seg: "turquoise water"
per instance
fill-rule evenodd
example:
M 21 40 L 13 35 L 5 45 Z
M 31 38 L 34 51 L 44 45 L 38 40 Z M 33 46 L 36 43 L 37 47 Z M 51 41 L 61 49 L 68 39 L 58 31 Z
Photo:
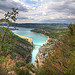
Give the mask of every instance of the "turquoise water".
M 32 56 L 31 63 L 34 64 L 36 56 L 40 47 L 41 46 L 46 43 L 44 42 L 49 39 L 48 38 L 48 37 L 45 36 L 40 34 L 31 32 L 30 30 L 34 29 L 32 28 L 24 28 L 18 27 L 16 28 L 20 30 L 13 30 L 13 32 L 19 35 L 24 36 L 31 38 L 32 38 L 32 40 L 35 46 L 32 52 Z

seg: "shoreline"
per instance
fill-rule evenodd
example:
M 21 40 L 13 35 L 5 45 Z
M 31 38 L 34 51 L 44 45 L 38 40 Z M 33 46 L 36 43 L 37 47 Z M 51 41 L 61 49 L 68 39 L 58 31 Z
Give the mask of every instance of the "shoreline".
M 33 46 L 33 48 L 31 50 L 31 57 L 29 63 L 27 65 L 31 63 L 32 55 L 32 51 L 34 50 L 34 46 L 35 46 L 32 40 L 33 39 L 28 37 L 17 35 L 19 34 L 13 33 L 23 39 L 27 39 Z
M 48 40 L 44 41 L 47 43 L 44 44 L 47 44 L 49 39 L 50 39 L 52 38 L 49 38 L 49 36 L 45 35 L 44 34 L 31 31 L 31 32 L 43 35 L 44 36 L 48 37 L 48 39 Z
M 29 39 L 29 41 L 32 45 L 33 43 L 33 50 L 32 48 L 31 54 L 32 52 L 33 51 L 35 46 L 32 40 L 33 39 L 28 37 L 17 35 L 19 34 L 13 33 L 16 35 L 20 37 L 21 38 L 25 39 Z M 50 39 L 49 36 L 43 35 L 45 34 L 38 33 L 36 34 L 40 34 L 47 37 L 48 38 L 45 42 L 44 40 L 45 44 L 47 44 L 49 39 Z M 32 32 L 35 33 L 37 32 Z M 39 50 L 39 49 L 38 48 L 38 50 Z M 37 56 L 37 55 L 36 54 L 36 56 Z M 30 62 L 31 64 L 31 61 Z M 35 62 L 34 61 L 34 63 L 35 63 Z
M 27 39 L 31 44 L 33 43 L 32 38 L 27 37 L 19 35 L 15 33 L 13 33 L 23 39 Z
M 50 38 L 49 37 L 50 36 L 45 35 L 41 33 L 38 33 L 47 37 L 48 37 L 48 41 L 47 39 L 45 42 L 47 42 L 45 44 L 49 43 L 48 42 L 49 39 L 52 39 Z
M 33 46 L 33 50 L 34 49 L 34 45 L 35 46 L 32 40 L 33 39 L 28 37 L 17 35 L 19 34 L 13 33 L 23 39 L 27 39 Z

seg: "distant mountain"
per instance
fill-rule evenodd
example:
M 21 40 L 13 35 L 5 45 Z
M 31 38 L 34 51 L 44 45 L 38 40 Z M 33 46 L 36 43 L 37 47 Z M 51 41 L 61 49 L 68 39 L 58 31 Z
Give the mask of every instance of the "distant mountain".
M 41 28 L 46 29 L 61 29 L 66 27 L 70 24 L 62 23 L 14 23 L 16 24 L 12 23 L 11 26 L 18 27 L 33 28 L 38 28 L 43 29 Z M 2 26 L 8 26 L 8 24 L 4 23 L 3 22 Z
M 61 28 L 66 27 L 69 25 L 65 23 L 17 23 L 15 24 L 17 27 L 21 27 L 32 28 L 37 28 L 50 29 Z

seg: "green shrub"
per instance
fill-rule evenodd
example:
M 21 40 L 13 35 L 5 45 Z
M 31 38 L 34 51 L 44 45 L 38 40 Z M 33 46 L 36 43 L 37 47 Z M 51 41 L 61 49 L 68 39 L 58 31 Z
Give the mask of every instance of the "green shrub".
M 25 70 L 21 69 L 18 67 L 17 68 L 16 66 L 15 71 L 17 75 L 30 75 L 28 70 L 26 68 Z
M 18 62 L 17 61 L 16 66 L 19 67 L 25 66 L 25 63 L 23 62 Z
M 7 75 L 7 70 L 0 65 L 0 75 Z
M 36 72 L 36 69 L 34 65 L 32 64 L 28 64 L 30 65 L 25 66 L 34 73 Z

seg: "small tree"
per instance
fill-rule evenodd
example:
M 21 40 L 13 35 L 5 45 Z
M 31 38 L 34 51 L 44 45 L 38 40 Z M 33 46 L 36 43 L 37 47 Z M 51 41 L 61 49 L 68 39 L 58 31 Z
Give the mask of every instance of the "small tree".
M 74 34 L 75 30 L 75 24 L 70 24 L 68 27 L 69 31 L 69 35 L 74 35 L 75 33 Z
M 4 19 L 0 19 L 0 22 L 3 22 L 8 23 L 7 28 L 2 27 L 4 28 L 2 28 L 3 32 L 1 33 L 0 31 L 0 35 L 1 39 L 0 37 L 1 41 L 0 39 L 1 43 L 1 49 L 0 53 L 3 53 L 5 43 L 4 42 L 6 38 L 7 33 L 9 32 L 9 28 L 12 23 L 15 24 L 12 22 L 14 22 L 18 19 L 16 17 L 18 14 L 18 9 L 12 8 L 12 11 L 6 13 L 4 17 Z M 5 52 L 5 51 L 4 50 L 4 52 Z

